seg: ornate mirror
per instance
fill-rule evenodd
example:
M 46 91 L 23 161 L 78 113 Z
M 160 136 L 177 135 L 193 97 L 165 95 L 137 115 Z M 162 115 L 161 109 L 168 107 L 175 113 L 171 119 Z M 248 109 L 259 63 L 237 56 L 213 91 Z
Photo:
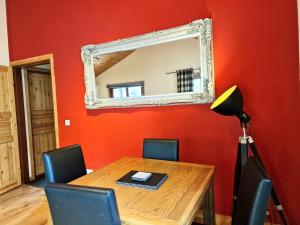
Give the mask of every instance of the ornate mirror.
M 119 107 L 128 107 L 183 104 L 211 103 L 214 99 L 213 53 L 212 44 L 212 23 L 211 19 L 201 19 L 182 26 L 150 33 L 125 39 L 110 42 L 97 45 L 89 45 L 82 47 L 82 59 L 84 66 L 84 76 L 86 89 L 85 98 L 85 104 L 88 109 Z

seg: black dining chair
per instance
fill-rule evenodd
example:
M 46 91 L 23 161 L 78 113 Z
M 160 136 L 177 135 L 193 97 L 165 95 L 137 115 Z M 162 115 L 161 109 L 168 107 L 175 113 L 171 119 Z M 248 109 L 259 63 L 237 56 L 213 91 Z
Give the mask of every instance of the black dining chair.
M 144 139 L 143 148 L 143 158 L 156 159 L 174 161 L 179 161 L 179 140 L 177 139 Z
M 46 152 L 42 154 L 45 172 L 45 175 L 47 183 L 67 183 L 84 175 L 87 174 L 84 160 L 82 152 L 80 145 L 74 145 L 66 147 Z
M 268 202 L 272 186 L 272 182 L 267 176 L 264 170 L 259 162 L 253 157 L 249 157 L 243 169 L 242 175 L 237 196 L 235 207 L 233 211 L 232 220 L 232 225 L 263 225 L 265 219 L 267 207 Z
M 121 223 L 114 190 L 107 188 L 90 187 L 84 186 L 54 183 L 45 185 L 45 191 L 48 201 L 53 223 L 55 225 L 120 225 Z

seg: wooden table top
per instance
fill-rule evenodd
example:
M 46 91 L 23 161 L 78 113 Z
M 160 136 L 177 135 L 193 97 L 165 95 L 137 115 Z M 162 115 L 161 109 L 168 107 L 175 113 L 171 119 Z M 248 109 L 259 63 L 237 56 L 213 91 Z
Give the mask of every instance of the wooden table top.
M 206 192 L 213 181 L 215 170 L 215 166 L 168 161 L 126 157 L 90 174 L 86 175 L 69 183 L 71 184 L 113 188 L 116 194 L 118 207 L 122 224 L 139 225 L 183 225 L 191 224 L 195 215 L 199 208 Z M 114 182 L 131 170 L 136 170 L 163 173 L 167 173 L 169 177 L 158 190 L 150 190 L 119 185 Z M 35 225 L 53 225 L 46 197 L 44 196 L 36 203 L 36 207 L 10 224 Z
M 214 177 L 215 170 L 215 166 L 157 160 L 126 157 L 90 174 L 84 176 L 71 182 L 70 184 L 112 188 L 115 190 L 118 206 L 122 224 L 131 224 L 142 225 L 151 224 L 155 225 L 170 224 L 190 224 L 193 220 L 196 212 L 199 208 L 205 194 Z M 116 184 L 116 181 L 131 170 L 163 173 L 167 173 L 169 177 L 158 190 L 151 190 L 125 186 Z

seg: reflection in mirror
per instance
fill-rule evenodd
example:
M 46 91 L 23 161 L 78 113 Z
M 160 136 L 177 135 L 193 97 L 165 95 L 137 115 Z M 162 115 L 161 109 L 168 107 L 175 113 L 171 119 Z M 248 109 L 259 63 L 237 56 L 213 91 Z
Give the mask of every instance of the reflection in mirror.
M 95 74 L 97 98 L 103 99 L 108 98 L 120 98 L 169 94 L 188 92 L 200 92 L 200 42 L 199 38 L 189 38 L 140 48 L 133 50 L 110 53 L 103 55 L 95 56 L 93 60 Z

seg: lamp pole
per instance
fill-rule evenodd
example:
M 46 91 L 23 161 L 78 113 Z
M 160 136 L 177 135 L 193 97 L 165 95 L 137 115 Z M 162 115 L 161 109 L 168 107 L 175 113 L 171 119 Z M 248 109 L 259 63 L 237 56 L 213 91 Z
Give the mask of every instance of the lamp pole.
M 234 211 L 236 205 L 237 195 L 241 178 L 243 168 L 246 163 L 248 156 L 248 147 L 247 143 L 246 126 L 244 123 L 241 123 L 243 132 L 243 136 L 240 136 L 239 139 L 237 153 L 235 168 L 234 184 L 233 193 L 233 202 L 232 206 Z

